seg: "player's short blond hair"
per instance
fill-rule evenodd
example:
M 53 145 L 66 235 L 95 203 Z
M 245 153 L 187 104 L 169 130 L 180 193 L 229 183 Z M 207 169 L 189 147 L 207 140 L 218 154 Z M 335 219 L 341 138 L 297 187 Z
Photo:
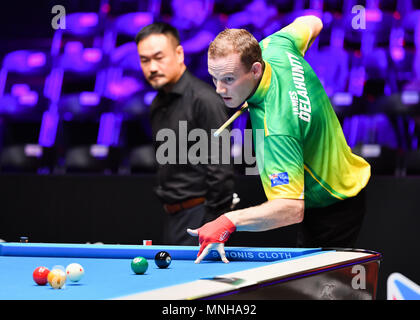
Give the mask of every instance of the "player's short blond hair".
M 208 56 L 210 59 L 214 59 L 226 56 L 233 53 L 239 53 L 241 62 L 249 72 L 254 62 L 258 62 L 263 63 L 262 52 L 258 42 L 253 35 L 244 29 L 225 29 L 217 35 L 217 36 L 210 44 L 208 51 Z

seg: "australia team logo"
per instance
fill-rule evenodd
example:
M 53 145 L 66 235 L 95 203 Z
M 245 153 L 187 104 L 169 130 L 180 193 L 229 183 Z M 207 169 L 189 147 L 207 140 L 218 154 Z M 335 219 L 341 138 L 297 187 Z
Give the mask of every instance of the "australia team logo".
M 281 172 L 283 173 L 278 173 L 270 174 L 269 176 L 271 183 L 271 187 L 273 187 L 275 186 L 289 184 L 289 177 L 287 172 Z

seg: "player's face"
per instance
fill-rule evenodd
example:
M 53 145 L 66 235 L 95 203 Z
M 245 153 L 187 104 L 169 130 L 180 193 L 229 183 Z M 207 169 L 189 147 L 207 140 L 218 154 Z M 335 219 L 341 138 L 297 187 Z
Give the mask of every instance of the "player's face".
M 181 76 L 184 70 L 184 59 L 183 48 L 179 45 L 177 46 L 174 39 L 170 36 L 162 34 L 152 34 L 138 43 L 137 48 L 140 57 L 141 67 L 145 77 L 150 84 L 155 89 L 163 89 L 167 86 L 176 83 Z
M 230 108 L 235 108 L 241 105 L 251 94 L 255 89 L 258 83 L 258 77 L 252 67 L 248 72 L 240 60 L 240 56 L 236 53 L 233 53 L 225 57 L 219 57 L 214 59 L 210 58 L 208 60 L 208 70 L 210 75 L 212 76 L 213 82 L 216 87 L 216 91 L 223 99 L 226 105 Z

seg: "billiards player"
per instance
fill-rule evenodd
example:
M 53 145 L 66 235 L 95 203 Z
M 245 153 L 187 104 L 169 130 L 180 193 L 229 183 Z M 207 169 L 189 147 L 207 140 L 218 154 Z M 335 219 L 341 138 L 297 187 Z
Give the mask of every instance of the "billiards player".
M 210 138 L 211 130 L 220 127 L 227 119 L 227 110 L 220 96 L 215 93 L 212 86 L 199 79 L 189 72 L 184 62 L 184 52 L 180 40 L 178 30 L 167 23 L 157 22 L 144 27 L 137 34 L 135 39 L 142 69 L 145 78 L 153 88 L 157 90 L 157 94 L 150 107 L 150 119 L 153 136 L 153 142 L 156 150 L 166 142 L 156 138 L 161 130 L 171 130 L 176 136 L 177 146 L 181 139 L 186 139 L 181 136 L 181 124 L 186 123 L 186 135 L 196 128 L 204 129 Z M 207 163 L 193 164 L 187 159 L 183 162 L 184 153 L 178 148 L 175 163 L 164 163 L 158 162 L 156 194 L 162 203 L 165 211 L 164 243 L 170 245 L 195 245 L 197 240 L 192 238 L 184 231 L 188 227 L 193 226 L 197 227 L 216 218 L 229 209 L 232 204 L 234 192 L 233 169 L 232 165 L 208 159 Z M 209 143 L 215 143 L 211 138 Z M 188 148 L 194 142 L 189 142 Z
M 322 29 L 322 21 L 314 16 L 303 16 L 297 18 L 289 25 L 259 42 L 244 29 L 227 29 L 221 32 L 210 45 L 208 51 L 208 69 L 218 93 L 228 107 L 235 108 L 247 102 L 253 130 L 264 130 L 264 141 L 254 146 L 262 184 L 268 201 L 260 205 L 226 213 L 197 229 L 192 228 L 186 229 L 190 235 L 199 237 L 200 248 L 195 262 L 199 263 L 208 253 L 210 249 L 215 249 L 220 253 L 222 261 L 227 262 L 223 245 L 234 231 L 260 232 L 298 223 L 297 247 L 354 247 L 364 216 L 364 189 L 370 178 L 370 165 L 363 159 L 353 153 L 347 144 L 339 122 L 319 79 L 304 58 L 305 53 Z

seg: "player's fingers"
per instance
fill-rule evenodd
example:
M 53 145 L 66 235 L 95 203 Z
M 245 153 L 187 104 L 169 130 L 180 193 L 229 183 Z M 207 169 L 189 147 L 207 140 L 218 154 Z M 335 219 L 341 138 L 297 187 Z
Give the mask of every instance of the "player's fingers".
M 200 246 L 199 251 L 197 254 L 197 257 L 199 257 L 202 253 L 204 249 L 205 249 L 208 244 L 209 243 L 205 242 L 201 244 L 198 245 Z
M 192 236 L 198 236 L 198 230 L 196 229 L 192 230 L 194 229 L 187 229 L 187 233 Z
M 225 251 L 224 248 L 224 243 L 219 243 L 218 245 L 217 243 L 216 249 L 218 252 L 220 256 L 222 261 L 225 263 L 229 263 L 229 261 L 226 257 Z
M 211 249 L 213 247 L 214 243 L 206 244 L 208 243 L 203 243 L 201 247 L 202 248 L 204 248 L 201 253 L 199 251 L 199 254 L 196 260 L 195 261 L 197 264 L 201 262 L 207 255 Z

